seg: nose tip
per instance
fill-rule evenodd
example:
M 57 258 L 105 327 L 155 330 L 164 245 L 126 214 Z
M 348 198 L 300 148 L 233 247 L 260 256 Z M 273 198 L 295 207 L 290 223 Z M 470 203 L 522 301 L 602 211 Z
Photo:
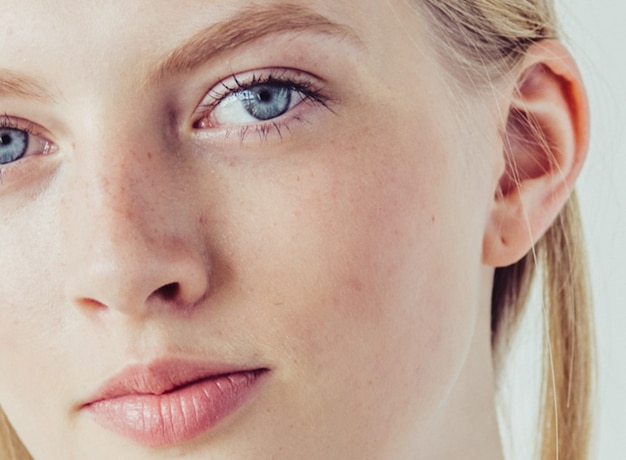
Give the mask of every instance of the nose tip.
M 97 310 L 115 311 L 129 317 L 142 318 L 166 311 L 185 312 L 191 310 L 206 297 L 210 291 L 208 268 L 199 257 L 189 254 L 170 254 L 167 258 L 165 250 L 160 253 L 154 252 L 148 257 L 126 260 L 119 258 L 110 250 L 105 257 L 92 253 L 90 258 L 81 264 L 67 283 L 67 296 L 74 305 L 86 311 Z
M 104 152 L 76 162 L 66 183 L 65 200 L 62 208 L 66 256 L 65 295 L 72 304 L 83 309 L 105 309 L 122 313 L 127 316 L 144 317 L 159 311 L 180 311 L 198 304 L 210 291 L 210 257 L 204 245 L 205 239 L 196 223 L 196 208 L 183 179 L 174 175 L 181 170 L 171 166 L 166 154 L 126 154 L 121 150 L 113 162 Z

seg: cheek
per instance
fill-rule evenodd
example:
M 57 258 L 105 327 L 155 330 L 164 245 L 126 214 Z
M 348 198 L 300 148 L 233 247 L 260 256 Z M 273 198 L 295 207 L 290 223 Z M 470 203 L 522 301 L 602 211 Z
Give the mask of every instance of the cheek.
M 63 303 L 59 297 L 58 287 L 62 281 L 58 275 L 59 263 L 58 248 L 50 244 L 60 235 L 56 232 L 52 217 L 47 212 L 46 203 L 34 201 L 27 212 L 15 211 L 0 224 L 0 235 L 5 247 L 0 253 L 0 266 L 5 268 L 0 283 L 0 373 L 11 378 L 0 378 L 0 404 L 17 430 L 31 440 L 48 438 L 61 422 L 54 414 L 58 415 L 67 395 L 67 388 L 70 383 L 66 356 L 68 348 L 63 342 L 67 339 L 66 323 L 63 319 Z M 55 269 L 51 269 L 51 261 L 55 261 Z
M 54 272 L 46 270 L 52 248 L 43 242 L 49 241 L 49 235 L 54 234 L 45 215 L 22 212 L 9 212 L 9 218 L 0 223 L 0 236 L 3 242 L 3 249 L 0 253 L 0 266 L 4 267 L 0 285 L 0 353 L 3 367 L 6 361 L 16 358 L 17 352 L 28 348 L 45 349 L 43 345 L 46 341 L 42 336 L 50 335 L 47 331 L 57 328 L 60 322 L 58 315 L 58 306 L 51 297 L 55 293 L 50 287 L 60 281 L 54 277 Z M 20 366 L 16 369 L 24 370 L 28 366 Z M 44 362 L 42 353 L 37 353 Z M 32 208 L 42 208 L 36 205 Z
M 254 184 L 255 196 L 248 194 L 247 215 L 236 220 L 249 223 L 239 228 L 242 251 L 242 280 L 258 298 L 270 299 L 267 310 L 259 312 L 277 347 L 293 364 L 286 377 L 308 382 L 300 388 L 302 399 L 316 400 L 322 408 L 315 416 L 331 426 L 351 426 L 349 437 L 360 431 L 393 437 L 401 425 L 413 425 L 418 418 L 424 425 L 457 372 L 470 341 L 473 323 L 476 274 L 467 268 L 479 261 L 480 235 L 459 187 L 465 172 L 450 161 L 450 145 L 441 142 L 442 135 L 424 126 L 424 132 L 402 137 L 400 128 L 384 125 L 373 136 L 365 125 L 339 142 L 323 142 L 307 154 L 306 166 L 276 166 L 273 180 Z M 414 136 L 422 138 L 422 147 L 415 148 Z

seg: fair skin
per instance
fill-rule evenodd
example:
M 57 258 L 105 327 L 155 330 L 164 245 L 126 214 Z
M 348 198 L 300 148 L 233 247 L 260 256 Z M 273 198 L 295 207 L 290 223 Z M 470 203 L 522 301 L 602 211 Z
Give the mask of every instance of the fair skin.
M 1 172 L 0 194 L 3 278 L 0 287 L 0 404 L 35 459 L 407 459 L 502 459 L 495 413 L 489 322 L 493 271 L 522 257 L 550 224 L 567 197 L 583 161 L 586 141 L 586 108 L 578 76 L 567 55 L 556 43 L 535 48 L 516 77 L 497 84 L 490 96 L 458 93 L 430 43 L 424 19 L 402 2 L 314 0 L 293 2 L 329 19 L 323 21 L 300 9 L 280 8 L 265 16 L 275 22 L 264 31 L 259 28 L 260 9 L 246 13 L 225 29 L 215 30 L 254 2 L 246 1 L 104 2 L 8 0 L 0 11 L 3 22 L 0 73 L 37 81 L 37 96 L 0 85 L 0 111 L 12 129 L 33 125 L 32 151 Z M 233 413 L 202 435 L 176 445 L 146 446 L 99 426 L 80 406 L 108 378 L 130 364 L 145 364 L 164 357 L 228 363 L 267 371 L 258 391 Z M 271 79 L 294 81 L 290 108 L 270 121 L 249 120 L 238 108 L 212 109 L 222 96 L 240 84 Z M 250 27 L 252 36 L 188 66 L 178 65 L 156 74 L 162 60 L 202 31 L 211 34 L 203 51 L 235 27 Z M 545 149 L 513 141 L 514 129 L 504 116 L 514 106 L 536 115 L 558 162 L 548 169 Z M 523 187 L 507 186 L 505 150 L 522 169 Z M 208 109 L 197 109 L 208 93 L 218 97 Z

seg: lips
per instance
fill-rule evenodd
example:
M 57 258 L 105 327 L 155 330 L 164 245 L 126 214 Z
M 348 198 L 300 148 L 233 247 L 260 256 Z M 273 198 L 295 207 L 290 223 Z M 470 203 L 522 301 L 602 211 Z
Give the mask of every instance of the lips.
M 161 361 L 145 366 L 131 366 L 106 382 L 81 408 L 92 416 L 96 422 L 104 428 L 149 447 L 161 447 L 179 444 L 189 441 L 203 434 L 239 408 L 254 394 L 267 370 L 263 368 L 245 369 L 235 366 L 216 366 L 176 361 Z

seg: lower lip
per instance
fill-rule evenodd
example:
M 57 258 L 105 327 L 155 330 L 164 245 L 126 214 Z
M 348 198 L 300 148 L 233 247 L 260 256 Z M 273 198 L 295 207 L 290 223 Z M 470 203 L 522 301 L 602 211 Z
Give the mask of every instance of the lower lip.
M 251 397 L 257 387 L 264 372 L 260 371 L 251 371 L 238 373 L 202 380 L 160 395 L 148 394 L 133 394 L 97 401 L 85 407 L 102 427 L 148 447 L 158 447 L 171 446 L 189 441 L 203 434 L 240 407 L 245 401 Z

